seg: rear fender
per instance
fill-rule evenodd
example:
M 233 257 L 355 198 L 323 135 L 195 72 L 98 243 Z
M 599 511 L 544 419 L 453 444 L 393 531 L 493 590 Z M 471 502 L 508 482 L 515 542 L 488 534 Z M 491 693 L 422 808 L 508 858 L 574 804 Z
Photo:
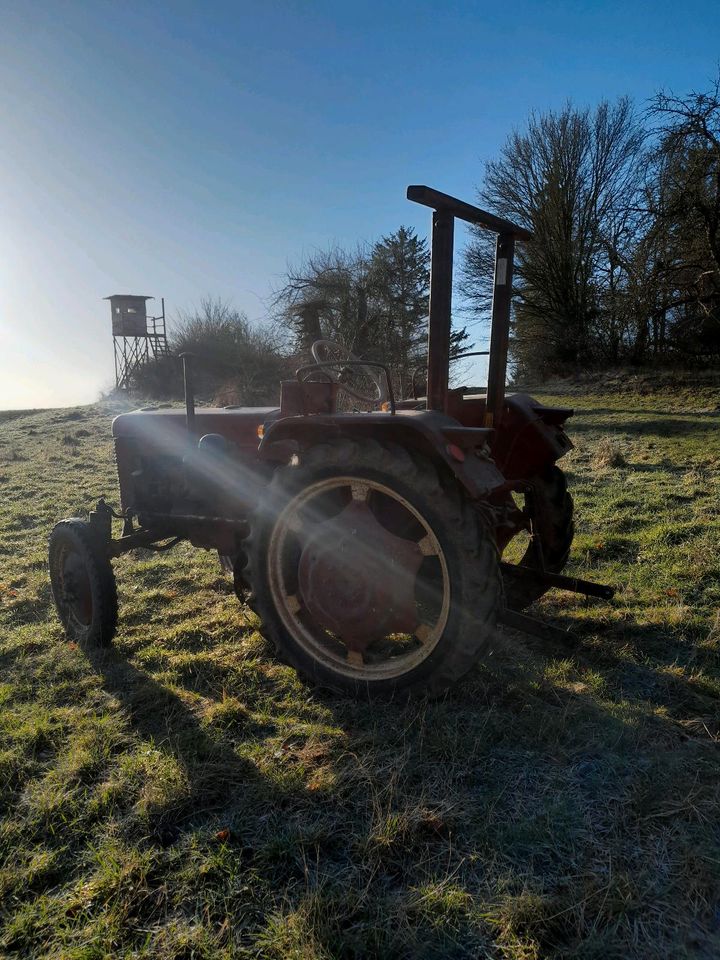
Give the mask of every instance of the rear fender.
M 564 429 L 565 421 L 574 414 L 571 408 L 546 407 L 526 394 L 510 394 L 506 398 L 502 419 L 492 444 L 493 457 L 509 481 L 526 479 L 542 471 L 568 453 L 574 447 Z
M 492 430 L 463 428 L 454 419 L 433 411 L 404 411 L 395 415 L 381 413 L 282 418 L 268 425 L 258 451 L 259 458 L 270 460 L 286 459 L 293 452 L 301 455 L 303 449 L 321 443 L 342 438 L 355 439 L 374 439 L 380 442 L 394 443 L 423 455 L 452 474 L 471 499 L 487 498 L 505 486 L 505 479 L 491 458 L 487 444 L 492 435 Z

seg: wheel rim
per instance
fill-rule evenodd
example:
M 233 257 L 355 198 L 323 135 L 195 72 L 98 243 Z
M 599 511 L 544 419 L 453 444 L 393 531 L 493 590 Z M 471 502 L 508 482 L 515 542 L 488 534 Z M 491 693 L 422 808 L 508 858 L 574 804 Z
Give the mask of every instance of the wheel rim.
M 429 657 L 443 634 L 450 610 L 450 581 L 445 553 L 429 522 L 412 503 L 387 485 L 369 478 L 343 476 L 324 479 L 304 489 L 284 506 L 274 526 L 267 551 L 268 577 L 273 603 L 285 627 L 298 645 L 314 660 L 346 676 L 364 680 L 394 679 L 408 673 Z
M 59 565 L 59 604 L 66 626 L 79 633 L 87 632 L 92 624 L 93 610 L 92 589 L 85 560 L 79 552 L 70 548 L 65 548 L 62 552 Z

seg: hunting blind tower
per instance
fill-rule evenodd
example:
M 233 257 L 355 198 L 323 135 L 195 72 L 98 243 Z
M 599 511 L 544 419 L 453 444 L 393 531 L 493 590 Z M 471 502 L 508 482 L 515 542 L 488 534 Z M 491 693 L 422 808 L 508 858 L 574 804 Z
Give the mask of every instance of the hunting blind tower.
M 116 383 L 116 388 L 128 390 L 132 376 L 144 363 L 169 354 L 166 335 L 164 297 L 161 300 L 161 315 L 149 317 L 147 313 L 146 301 L 154 298 L 141 295 L 112 295 L 103 299 L 110 300 Z

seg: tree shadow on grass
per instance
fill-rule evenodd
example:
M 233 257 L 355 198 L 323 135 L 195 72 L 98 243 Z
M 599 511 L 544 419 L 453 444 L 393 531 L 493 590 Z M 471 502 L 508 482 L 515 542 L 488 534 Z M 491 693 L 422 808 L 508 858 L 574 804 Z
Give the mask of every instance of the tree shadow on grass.
M 568 649 L 578 661 L 610 670 L 616 667 L 627 680 L 632 676 L 647 678 L 637 689 L 638 695 L 644 697 L 648 691 L 657 690 L 654 701 L 669 708 L 679 700 L 685 705 L 709 706 L 714 702 L 714 709 L 718 710 L 720 697 L 714 689 L 697 677 L 691 682 L 681 675 L 677 668 L 690 669 L 701 667 L 717 675 L 720 668 L 720 658 L 710 650 L 700 654 L 695 642 L 676 637 L 671 628 L 658 624 L 643 624 L 633 620 L 609 623 L 597 617 L 587 616 L 578 619 L 555 617 L 552 621 L 568 632 Z M 623 686 L 625 696 L 633 696 L 635 683 Z M 628 650 L 634 651 L 634 657 L 628 658 Z
M 649 410 L 641 407 L 632 409 L 624 408 L 581 407 L 575 409 L 575 416 L 584 418 L 588 416 L 612 416 L 625 415 L 636 416 L 649 414 L 653 417 L 664 417 L 677 421 L 684 418 L 713 419 L 720 420 L 720 409 L 710 411 L 706 410 L 698 411 L 676 409 L 678 410 Z
M 708 418 L 711 422 L 697 423 L 679 417 L 655 418 L 642 418 L 612 423 L 605 422 L 599 423 L 590 416 L 583 416 L 583 420 L 573 421 L 568 425 L 569 434 L 596 433 L 614 433 L 631 436 L 641 436 L 645 439 L 651 437 L 664 438 L 692 436 L 696 440 L 700 435 L 715 439 L 720 420 L 720 416 L 716 414 Z

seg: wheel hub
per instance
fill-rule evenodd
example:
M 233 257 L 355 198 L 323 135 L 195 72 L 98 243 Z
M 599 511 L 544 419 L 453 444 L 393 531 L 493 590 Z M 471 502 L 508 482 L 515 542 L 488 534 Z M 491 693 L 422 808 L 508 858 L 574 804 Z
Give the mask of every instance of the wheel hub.
M 411 633 L 418 625 L 415 582 L 424 554 L 418 544 L 393 535 L 379 523 L 364 500 L 354 499 L 338 515 L 318 525 L 305 542 L 300 557 L 298 572 L 299 593 L 306 608 L 320 625 L 338 636 L 349 649 L 362 651 L 371 642 L 393 633 Z

